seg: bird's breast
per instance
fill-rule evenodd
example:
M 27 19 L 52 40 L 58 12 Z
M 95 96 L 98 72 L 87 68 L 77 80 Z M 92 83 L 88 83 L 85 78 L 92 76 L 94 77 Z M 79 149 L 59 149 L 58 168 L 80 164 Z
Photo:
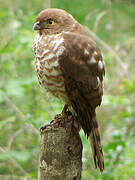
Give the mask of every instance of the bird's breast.
M 59 57 L 65 50 L 64 44 L 64 40 L 62 36 L 58 35 L 49 36 L 45 36 L 37 34 L 35 37 L 33 45 L 33 47 L 35 54 L 35 65 L 38 76 L 38 79 L 41 86 L 46 89 L 50 92 L 55 96 L 63 100 L 64 101 L 68 100 L 67 99 L 65 88 L 64 81 L 60 68 L 59 63 Z

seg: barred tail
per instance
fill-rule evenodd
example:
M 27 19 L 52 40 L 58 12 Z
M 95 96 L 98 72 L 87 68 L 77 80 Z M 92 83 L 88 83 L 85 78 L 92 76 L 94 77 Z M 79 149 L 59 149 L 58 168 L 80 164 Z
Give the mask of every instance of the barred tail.
M 99 168 L 101 173 L 102 171 L 103 173 L 104 167 L 104 158 L 102 148 L 100 139 L 100 135 L 98 127 L 98 125 L 96 117 L 96 115 L 93 119 L 93 129 L 91 131 L 89 138 L 92 149 L 93 157 L 96 169 L 98 165 Z

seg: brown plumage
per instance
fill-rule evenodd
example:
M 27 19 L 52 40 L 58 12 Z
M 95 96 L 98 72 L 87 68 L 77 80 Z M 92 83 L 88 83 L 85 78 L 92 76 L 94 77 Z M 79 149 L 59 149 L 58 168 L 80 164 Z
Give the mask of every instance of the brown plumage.
M 36 21 L 34 25 L 34 29 L 38 31 L 35 37 L 33 46 L 35 55 L 35 61 L 36 69 L 38 76 L 39 82 L 43 88 L 45 88 L 55 96 L 59 98 L 65 102 L 72 109 L 76 115 L 79 123 L 83 129 L 85 133 L 90 140 L 91 145 L 93 153 L 94 162 L 96 167 L 98 166 L 101 172 L 103 171 L 104 167 L 104 161 L 97 120 L 95 111 L 97 106 L 101 104 L 103 92 L 103 87 L 102 83 L 105 72 L 103 60 L 100 50 L 97 46 L 95 42 L 90 38 L 86 30 L 69 14 L 63 10 L 57 9 L 45 9 L 37 16 Z

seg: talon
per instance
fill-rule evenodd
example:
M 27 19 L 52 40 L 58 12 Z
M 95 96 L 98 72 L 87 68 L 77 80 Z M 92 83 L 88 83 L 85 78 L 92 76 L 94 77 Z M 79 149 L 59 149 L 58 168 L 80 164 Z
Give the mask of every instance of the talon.
M 40 132 L 41 132 L 48 127 L 51 127 L 53 125 L 51 124 L 43 124 L 40 128 Z
M 40 127 L 40 132 L 41 132 L 46 128 L 45 124 Z
M 48 127 L 52 127 L 58 123 L 59 123 L 59 120 L 57 119 L 53 120 L 52 121 L 51 119 L 50 124 L 43 124 L 40 128 L 40 132 L 44 132 L 42 131 Z
M 51 120 L 50 123 L 51 124 L 55 121 L 53 120 Z

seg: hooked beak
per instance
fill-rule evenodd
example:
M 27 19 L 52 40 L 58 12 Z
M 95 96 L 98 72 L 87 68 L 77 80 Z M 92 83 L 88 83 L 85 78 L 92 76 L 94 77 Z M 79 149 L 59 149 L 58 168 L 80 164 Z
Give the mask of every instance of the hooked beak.
M 41 26 L 40 22 L 36 22 L 33 26 L 33 30 L 40 30 L 45 29 Z

